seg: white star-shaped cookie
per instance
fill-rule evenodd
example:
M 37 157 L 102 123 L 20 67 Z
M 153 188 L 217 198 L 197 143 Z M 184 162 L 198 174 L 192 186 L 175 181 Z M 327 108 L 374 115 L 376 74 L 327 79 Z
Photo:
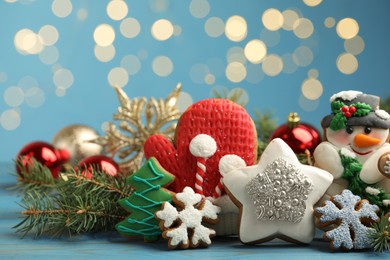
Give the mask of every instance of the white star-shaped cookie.
M 333 181 L 333 176 L 326 171 L 315 167 L 301 164 L 292 150 L 283 140 L 278 138 L 271 141 L 263 153 L 258 164 L 251 166 L 246 166 L 244 161 L 236 155 L 226 155 L 220 160 L 219 169 L 222 175 L 225 189 L 234 202 L 240 209 L 241 216 L 240 220 L 239 235 L 241 242 L 245 244 L 255 244 L 265 242 L 277 238 L 298 243 L 309 243 L 314 238 L 315 230 L 313 211 L 313 205 L 319 201 Z

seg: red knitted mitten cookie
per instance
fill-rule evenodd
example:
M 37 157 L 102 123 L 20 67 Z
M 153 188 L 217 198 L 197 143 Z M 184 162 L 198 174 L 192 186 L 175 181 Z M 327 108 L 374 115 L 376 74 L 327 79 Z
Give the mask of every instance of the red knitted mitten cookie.
M 175 182 L 169 188 L 175 192 L 182 192 L 183 188 L 187 186 L 194 188 L 199 168 L 199 161 L 190 150 L 190 142 L 197 136 L 202 134 L 207 135 L 214 139 L 216 144 L 216 148 L 210 157 L 203 161 L 205 174 L 202 181 L 203 194 L 206 196 L 212 196 L 216 188 L 220 182 L 221 176 L 218 169 L 218 165 L 220 158 L 227 154 L 234 154 L 239 156 L 249 165 L 253 165 L 257 157 L 257 136 L 255 126 L 251 118 L 244 108 L 237 104 L 229 100 L 223 99 L 207 99 L 198 102 L 192 105 L 184 112 L 179 120 L 176 130 L 175 136 L 173 141 L 168 140 L 165 136 L 159 135 L 154 135 L 148 138 L 144 145 L 144 150 L 146 158 L 155 157 L 166 170 L 176 176 Z

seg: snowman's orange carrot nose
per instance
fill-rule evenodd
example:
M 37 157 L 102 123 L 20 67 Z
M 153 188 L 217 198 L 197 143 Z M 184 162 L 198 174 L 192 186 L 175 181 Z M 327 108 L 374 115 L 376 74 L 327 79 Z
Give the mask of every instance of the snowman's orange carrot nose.
M 368 136 L 369 135 L 361 134 L 357 134 L 354 138 L 354 144 L 358 147 L 363 148 L 373 146 L 378 144 L 382 141 L 380 139 Z

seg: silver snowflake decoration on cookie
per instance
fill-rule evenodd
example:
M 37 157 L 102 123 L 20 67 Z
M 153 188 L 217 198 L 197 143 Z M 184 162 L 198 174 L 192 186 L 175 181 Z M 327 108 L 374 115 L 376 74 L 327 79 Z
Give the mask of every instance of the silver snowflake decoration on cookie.
M 368 226 L 374 222 L 379 221 L 379 218 L 376 213 L 379 209 L 377 205 L 371 205 L 367 200 L 363 200 L 358 196 L 354 195 L 350 190 L 344 190 L 341 195 L 334 196 L 330 201 L 325 201 L 325 206 L 316 208 L 315 213 L 317 217 L 317 226 L 324 227 L 336 223 L 337 223 L 337 227 L 325 233 L 325 239 L 332 241 L 332 248 L 335 249 L 343 248 L 348 249 L 359 249 L 370 248 L 372 240 L 370 234 L 374 233 L 375 229 Z
M 179 210 L 166 201 L 163 205 L 162 210 L 156 212 L 156 217 L 161 221 L 160 226 L 165 230 L 162 234 L 164 238 L 169 239 L 169 248 L 175 248 L 180 245 L 181 248 L 196 247 L 200 245 L 207 246 L 211 244 L 210 238 L 216 234 L 214 230 L 202 225 L 203 222 L 211 224 L 215 224 L 218 220 L 219 207 L 214 205 L 208 200 L 205 197 L 195 193 L 191 187 L 185 187 L 182 193 L 176 194 L 173 198 L 173 202 L 179 209 Z
M 262 154 L 261 158 L 256 165 L 245 166 L 245 161 L 237 155 L 224 155 L 219 162 L 219 170 L 223 177 L 223 183 L 225 188 L 232 200 L 240 209 L 239 239 L 243 244 L 257 244 L 277 238 L 291 242 L 304 243 L 310 243 L 315 236 L 315 225 L 313 219 L 313 206 L 319 201 L 333 181 L 333 176 L 329 173 L 316 167 L 301 164 L 292 149 L 281 139 L 276 138 L 271 141 Z
M 311 181 L 295 166 L 280 158 L 266 166 L 264 171 L 259 173 L 247 184 L 246 189 L 255 206 L 258 220 L 285 220 L 296 223 L 300 222 L 302 219 L 306 209 L 306 201 L 310 192 L 313 188 Z

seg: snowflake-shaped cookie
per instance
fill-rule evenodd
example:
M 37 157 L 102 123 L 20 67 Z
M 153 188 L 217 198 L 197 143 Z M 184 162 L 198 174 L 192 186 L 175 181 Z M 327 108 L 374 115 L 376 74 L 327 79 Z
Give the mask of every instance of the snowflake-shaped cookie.
M 211 244 L 211 237 L 215 236 L 216 232 L 212 229 L 202 226 L 203 222 L 211 224 L 215 224 L 218 220 L 219 207 L 214 205 L 204 197 L 194 192 L 192 188 L 186 186 L 182 192 L 173 197 L 173 202 L 178 209 L 167 202 L 163 203 L 162 210 L 156 212 L 155 217 L 160 220 L 160 228 L 165 231 L 161 234 L 164 238 L 169 240 L 168 244 L 170 249 L 179 246 L 184 249 L 190 246 L 194 248 L 200 246 L 207 246 Z
M 316 221 L 316 225 L 321 228 L 336 224 L 337 227 L 329 231 L 324 233 L 324 239 L 331 242 L 331 248 L 335 250 L 336 249 L 342 248 L 350 250 L 353 249 L 362 249 L 371 247 L 372 238 L 369 235 L 376 231 L 373 228 L 369 227 L 371 223 L 379 221 L 379 217 L 376 214 L 379 210 L 378 206 L 369 204 L 368 200 L 363 200 L 358 196 L 354 195 L 350 190 L 344 190 L 341 194 L 332 197 L 330 201 L 326 201 L 324 206 L 315 209 Z

